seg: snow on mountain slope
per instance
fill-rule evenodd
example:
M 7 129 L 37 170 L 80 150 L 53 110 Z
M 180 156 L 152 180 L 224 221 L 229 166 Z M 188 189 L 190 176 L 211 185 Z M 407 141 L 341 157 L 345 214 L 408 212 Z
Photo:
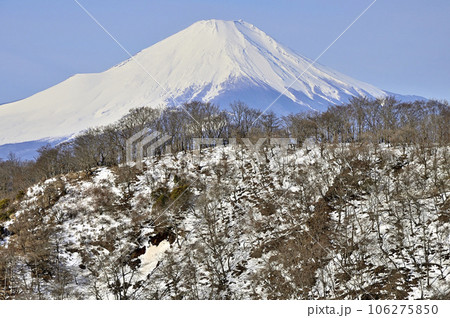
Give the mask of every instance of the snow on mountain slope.
M 206 20 L 198 22 L 168 38 L 140 52 L 134 57 L 104 72 L 95 74 L 78 74 L 57 85 L 23 100 L 0 106 L 0 145 L 68 137 L 90 127 L 109 124 L 117 120 L 127 113 L 129 109 L 142 106 L 161 107 L 193 100 L 216 102 L 225 107 L 234 100 L 239 99 L 254 107 L 264 109 L 287 88 L 291 86 L 272 108 L 277 112 L 297 112 L 310 109 L 324 110 L 331 103 L 341 103 L 356 95 L 378 97 L 387 96 L 387 93 L 371 85 L 358 81 L 327 68 L 316 64 L 292 84 L 310 65 L 311 60 L 297 54 L 285 47 L 251 24 L 241 21 Z
M 183 152 L 147 158 L 145 162 L 146 169 L 139 171 L 127 166 L 97 169 L 90 174 L 84 172 L 70 173 L 35 184 L 11 208 L 15 216 L 4 223 L 0 220 L 0 248 L 7 256 L 6 269 L 0 273 L 11 279 L 1 279 L 0 290 L 9 283 L 13 292 L 6 297 L 15 299 L 259 299 L 448 299 L 450 279 L 450 228 L 449 216 L 450 179 L 447 167 L 448 147 L 433 147 L 431 156 L 415 147 L 328 146 L 311 142 L 285 153 L 263 144 L 266 156 L 259 156 L 239 145 L 205 149 L 201 154 Z M 28 260 L 43 255 L 37 266 Z

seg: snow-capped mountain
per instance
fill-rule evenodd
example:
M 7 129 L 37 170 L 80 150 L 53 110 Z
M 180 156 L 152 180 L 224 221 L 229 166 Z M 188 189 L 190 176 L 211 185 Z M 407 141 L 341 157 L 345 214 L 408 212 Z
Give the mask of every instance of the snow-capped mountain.
M 387 92 L 317 64 L 310 67 L 312 61 L 288 49 L 254 26 L 243 21 L 206 20 L 198 22 L 140 52 L 133 57 L 101 73 L 91 74 L 78 74 L 59 84 L 25 99 L 0 106 L 0 145 L 23 143 L 29 148 L 51 140 L 61 140 L 90 127 L 109 124 L 119 119 L 132 108 L 142 106 L 163 107 L 193 100 L 199 100 L 217 103 L 224 107 L 234 100 L 240 100 L 254 107 L 266 109 L 281 93 L 285 94 L 270 109 L 280 113 L 298 112 L 305 110 L 325 110 L 329 104 L 346 102 L 351 96 L 363 95 L 373 97 L 388 96 Z M 0 147 L 0 157 L 5 157 L 6 152 L 16 148 Z

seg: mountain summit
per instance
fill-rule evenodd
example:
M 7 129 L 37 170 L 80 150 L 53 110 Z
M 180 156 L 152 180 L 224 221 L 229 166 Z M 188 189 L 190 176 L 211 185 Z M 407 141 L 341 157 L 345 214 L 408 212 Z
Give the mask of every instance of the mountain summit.
M 389 94 L 373 86 L 353 79 L 320 65 L 316 64 L 308 69 L 312 61 L 288 49 L 254 26 L 244 21 L 205 20 L 200 21 L 138 53 L 133 57 L 101 73 L 91 74 L 78 74 L 59 84 L 23 100 L 0 106 L 0 145 L 46 140 L 64 139 L 87 128 L 112 123 L 127 113 L 131 108 L 143 106 L 160 107 L 196 100 L 214 102 L 226 108 L 230 102 L 238 99 L 254 107 L 266 109 L 281 93 L 285 94 L 273 105 L 272 110 L 285 113 L 309 110 L 324 110 L 331 104 L 346 102 L 352 96 L 384 97 Z M 0 158 L 5 153 L 0 148 Z

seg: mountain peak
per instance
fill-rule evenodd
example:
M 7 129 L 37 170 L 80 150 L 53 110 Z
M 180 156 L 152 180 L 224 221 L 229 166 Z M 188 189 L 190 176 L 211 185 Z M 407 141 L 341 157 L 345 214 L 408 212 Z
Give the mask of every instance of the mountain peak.
M 232 45 L 239 45 L 243 43 L 243 37 L 246 33 L 248 35 L 253 32 L 260 35 L 267 36 L 264 32 L 257 28 L 253 25 L 243 20 L 234 20 L 236 21 L 226 20 L 211 19 L 207 20 L 201 20 L 194 23 L 185 29 L 170 37 L 167 40 L 175 37 L 180 44 L 184 41 L 179 39 L 183 36 L 184 40 L 211 40 L 211 37 L 221 38 L 224 41 L 232 43 Z
M 4 144 L 61 138 L 75 134 L 87 128 L 111 123 L 118 120 L 132 108 L 144 106 L 159 107 L 197 100 L 216 103 L 226 108 L 234 100 L 240 100 L 256 108 L 265 109 L 277 98 L 271 110 L 283 114 L 313 109 L 324 110 L 331 104 L 346 102 L 353 96 L 384 97 L 387 93 L 371 85 L 361 82 L 317 64 L 311 65 L 311 61 L 285 47 L 258 28 L 242 20 L 232 21 L 212 19 L 200 21 L 138 53 L 132 58 L 102 73 L 76 75 L 57 85 L 23 100 L 0 106 L 0 145 Z
M 237 25 L 235 24 L 240 24 L 251 27 L 255 27 L 253 25 L 241 19 L 237 20 L 228 20 L 212 19 L 208 19 L 206 20 L 200 20 L 194 23 L 189 27 L 188 28 L 199 25 L 200 26 L 204 26 L 212 28 L 225 27 L 234 27 Z

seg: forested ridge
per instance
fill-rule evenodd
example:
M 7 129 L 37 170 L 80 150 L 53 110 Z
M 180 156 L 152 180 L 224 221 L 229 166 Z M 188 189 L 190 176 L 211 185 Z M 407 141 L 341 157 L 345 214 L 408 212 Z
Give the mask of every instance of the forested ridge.
M 196 102 L 162 110 L 137 108 L 112 126 L 91 129 L 56 147 L 43 147 L 35 161 L 22 161 L 12 155 L 0 165 L 0 297 L 4 299 L 271 299 L 448 299 L 450 295 L 450 222 L 449 103 L 435 101 L 399 102 L 394 99 L 374 100 L 355 98 L 346 105 L 331 107 L 324 113 L 303 113 L 280 117 L 271 112 L 262 113 L 238 101 L 225 110 L 211 104 Z M 126 140 L 144 128 L 173 136 L 166 144 L 146 159 L 143 172 L 125 163 Z M 237 138 L 237 145 L 220 145 L 195 152 L 193 138 Z M 274 138 L 290 138 L 297 141 L 285 152 L 269 141 Z M 243 140 L 254 143 L 266 137 L 259 155 L 248 151 Z

